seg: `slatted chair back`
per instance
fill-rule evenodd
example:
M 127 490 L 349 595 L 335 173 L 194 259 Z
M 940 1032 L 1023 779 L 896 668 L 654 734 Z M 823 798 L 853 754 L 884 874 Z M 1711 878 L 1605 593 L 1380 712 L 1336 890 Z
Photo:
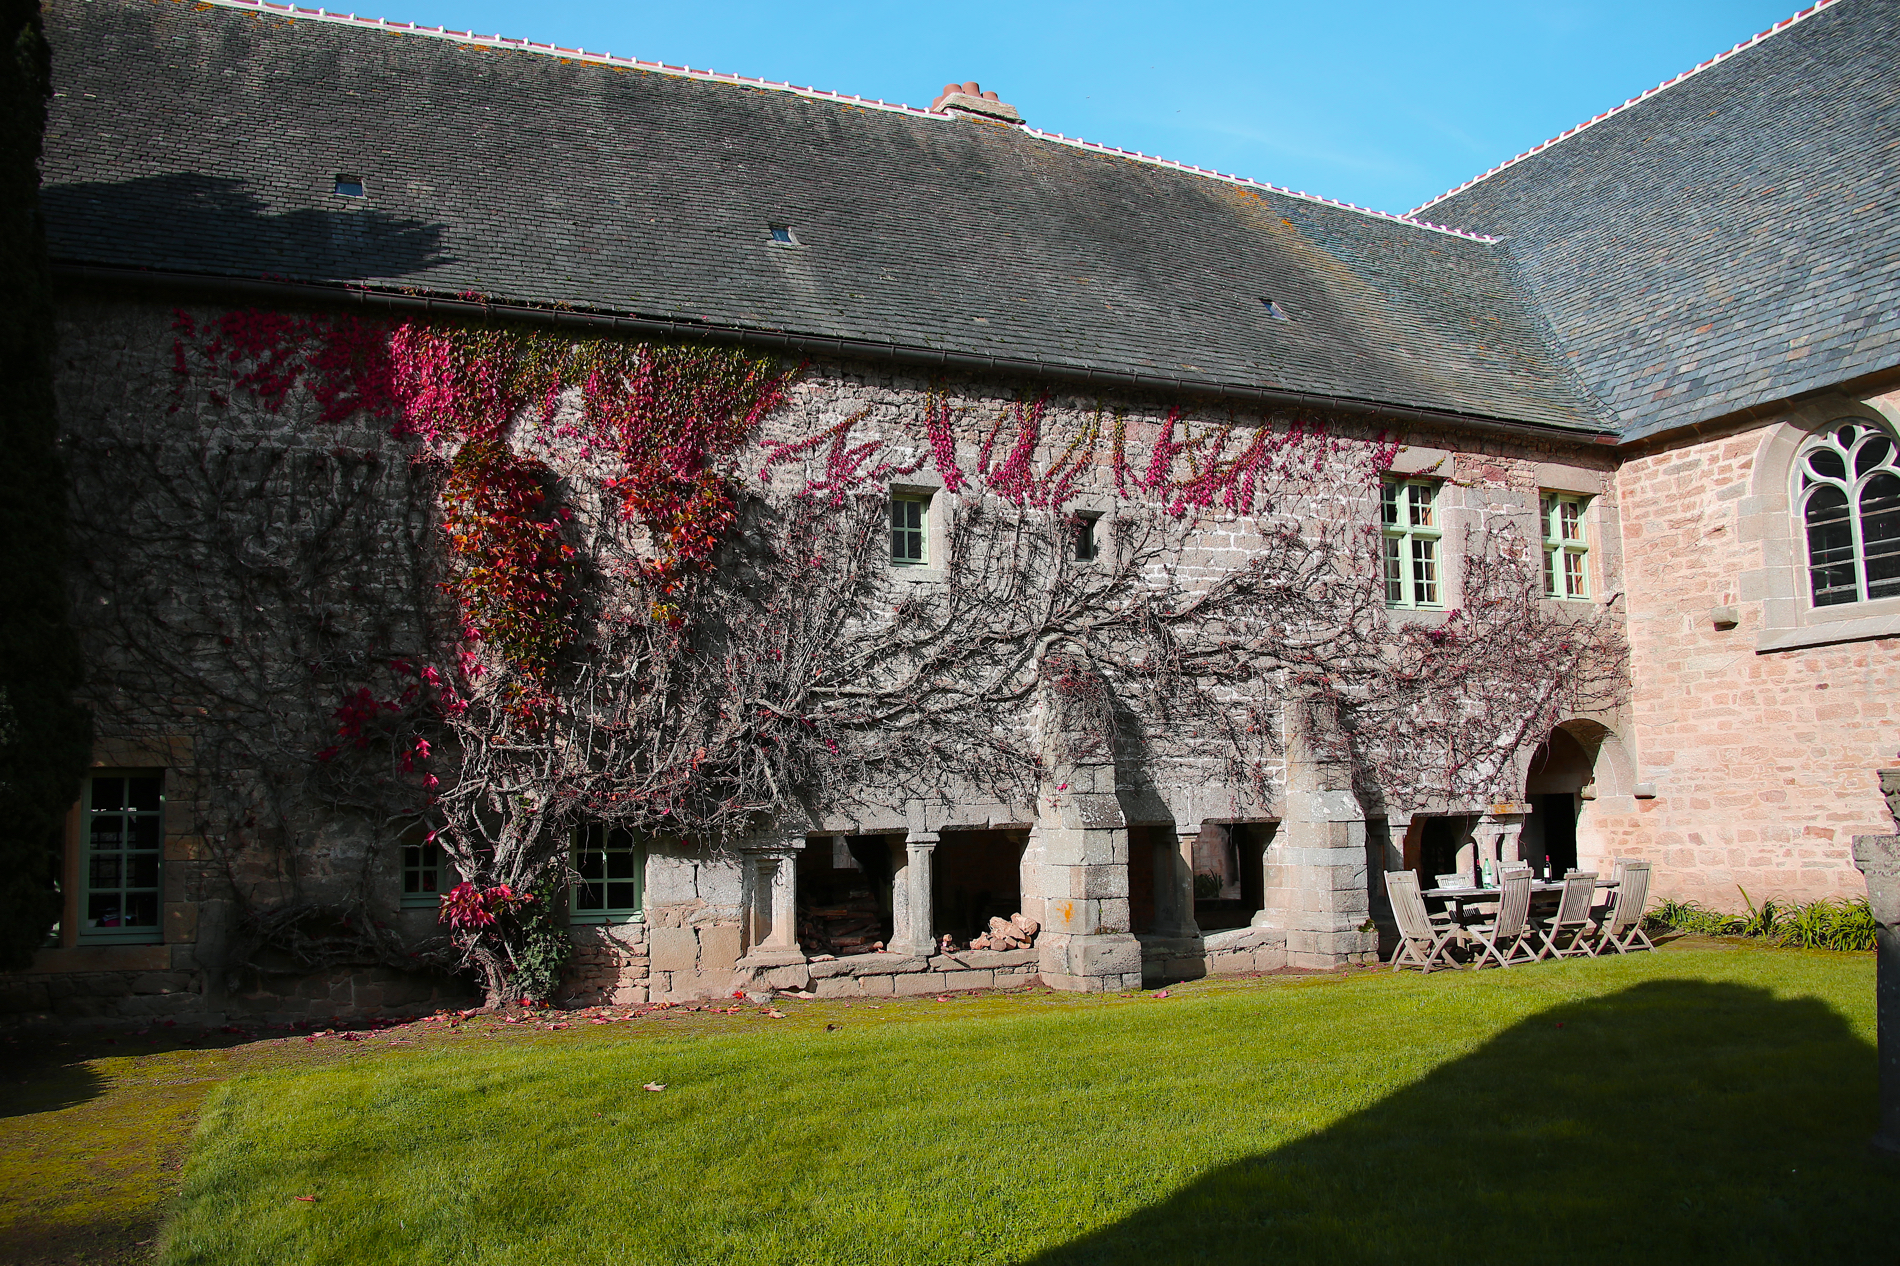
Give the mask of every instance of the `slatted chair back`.
M 1616 863 L 1615 872 L 1619 883 L 1615 896 L 1610 933 L 1620 937 L 1641 920 L 1646 903 L 1650 877 L 1650 863 L 1646 861 L 1629 860 Z
M 1588 922 L 1598 876 L 1595 872 L 1570 871 L 1563 880 L 1564 885 L 1555 922 L 1555 927 L 1562 928 L 1581 925 Z
M 1409 940 L 1431 941 L 1433 934 L 1429 916 L 1424 904 L 1417 875 L 1411 870 L 1385 872 L 1385 878 L 1388 896 L 1395 920 L 1402 936 Z
M 1530 868 L 1503 868 L 1499 872 L 1500 902 L 1494 927 L 1494 934 L 1499 940 L 1521 936 L 1527 928 L 1532 884 Z

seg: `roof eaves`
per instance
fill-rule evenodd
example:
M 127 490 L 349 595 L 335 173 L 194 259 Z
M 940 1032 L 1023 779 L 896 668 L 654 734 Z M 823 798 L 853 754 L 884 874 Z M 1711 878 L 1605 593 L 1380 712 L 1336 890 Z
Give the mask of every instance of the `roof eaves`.
M 948 120 L 954 117 L 946 112 L 777 81 L 584 50 L 496 35 L 492 36 L 377 18 L 367 18 L 268 0 L 200 0 L 212 6 L 381 31 L 418 35 L 481 47 L 507 49 L 700 80 L 739 85 L 900 114 Z M 1152 155 L 1019 125 L 1013 129 L 1041 140 L 1189 174 L 1248 189 L 1256 189 L 1354 212 L 1362 215 L 1477 242 L 1495 242 L 1497 238 L 1416 219 L 1369 208 Z
M 1842 0 L 1818 0 L 1815 4 L 1696 66 L 1513 157 L 1405 213 L 1405 219 L 1415 216 L 1508 168 L 1592 127 L 1601 122 L 1752 47 L 1831 6 Z

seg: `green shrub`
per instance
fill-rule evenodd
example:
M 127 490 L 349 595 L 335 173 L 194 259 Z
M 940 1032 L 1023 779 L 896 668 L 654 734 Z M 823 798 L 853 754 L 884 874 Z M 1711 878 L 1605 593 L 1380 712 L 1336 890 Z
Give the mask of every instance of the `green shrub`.
M 1758 908 L 1743 888 L 1739 890 L 1748 909 L 1747 916 L 1714 911 L 1698 902 L 1667 899 L 1644 916 L 1648 929 L 1721 936 L 1746 936 L 1785 946 L 1842 951 L 1868 951 L 1875 947 L 1875 921 L 1866 898 L 1840 899 L 1824 898 L 1804 904 L 1766 900 Z
M 1868 901 L 1864 897 L 1845 900 L 1821 899 L 1792 909 L 1781 926 L 1777 939 L 1778 943 L 1808 948 L 1854 951 L 1872 950 L 1875 946 L 1875 921 Z

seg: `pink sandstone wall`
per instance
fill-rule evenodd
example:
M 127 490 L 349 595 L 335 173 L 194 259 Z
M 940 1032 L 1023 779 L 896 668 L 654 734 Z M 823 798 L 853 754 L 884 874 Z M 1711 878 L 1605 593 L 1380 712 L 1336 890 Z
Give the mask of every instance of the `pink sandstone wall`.
M 1633 734 L 1625 735 L 1637 784 L 1653 784 L 1654 799 L 1615 795 L 1585 806 L 1579 846 L 1598 857 L 1643 856 L 1655 862 L 1655 895 L 1697 899 L 1717 908 L 1740 911 L 1743 887 L 1755 899 L 1865 895 L 1864 881 L 1850 859 L 1854 834 L 1892 831 L 1874 770 L 1899 764 L 1900 637 L 1864 637 L 1898 599 L 1825 613 L 1858 617 L 1859 626 L 1787 630 L 1790 622 L 1812 622 L 1802 586 L 1803 547 L 1788 515 L 1788 465 L 1808 431 L 1845 415 L 1877 420 L 1888 401 L 1837 401 L 1804 410 L 1768 427 L 1659 452 L 1628 462 L 1618 474 L 1633 676 Z M 1774 640 L 1820 642 L 1783 649 L 1761 648 Z M 1827 640 L 1858 632 L 1864 640 Z

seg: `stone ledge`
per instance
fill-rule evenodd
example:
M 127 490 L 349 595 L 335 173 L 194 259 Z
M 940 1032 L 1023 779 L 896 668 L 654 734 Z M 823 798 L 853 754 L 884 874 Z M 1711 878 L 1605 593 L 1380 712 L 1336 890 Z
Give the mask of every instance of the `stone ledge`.
M 1827 622 L 1796 628 L 1767 629 L 1758 638 L 1755 649 L 1757 654 L 1865 640 L 1900 637 L 1900 614 Z

